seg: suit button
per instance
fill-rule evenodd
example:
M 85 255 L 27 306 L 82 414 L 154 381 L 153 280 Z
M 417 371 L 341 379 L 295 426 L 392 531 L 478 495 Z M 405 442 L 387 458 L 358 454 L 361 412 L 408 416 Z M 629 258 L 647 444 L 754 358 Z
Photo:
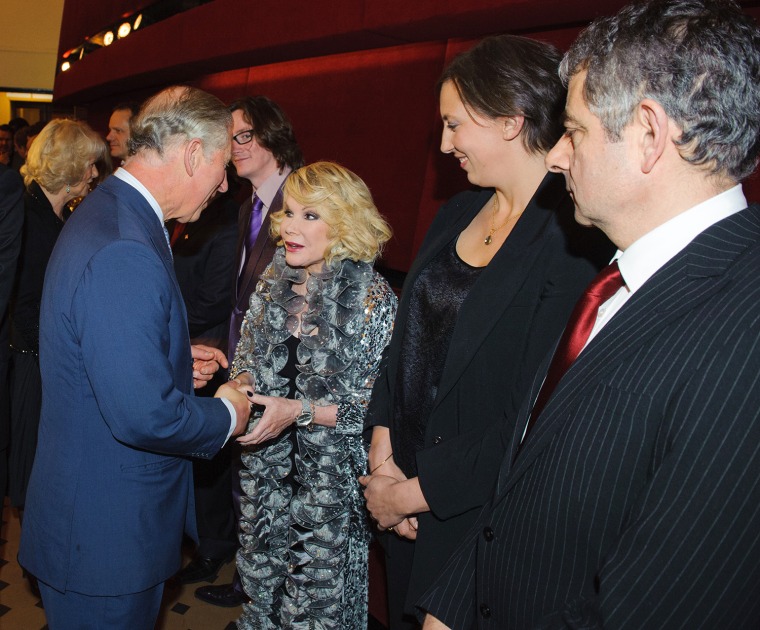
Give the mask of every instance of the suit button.
M 433 443 L 437 445 L 438 444 L 442 442 L 443 440 L 441 436 L 435 436 L 433 440 Z
M 480 610 L 481 616 L 485 619 L 489 619 L 491 616 L 491 611 L 489 607 L 484 603 L 480 605 Z
M 488 542 L 492 541 L 494 538 L 494 534 L 493 530 L 489 527 L 485 527 L 483 530 L 483 535 L 484 539 Z

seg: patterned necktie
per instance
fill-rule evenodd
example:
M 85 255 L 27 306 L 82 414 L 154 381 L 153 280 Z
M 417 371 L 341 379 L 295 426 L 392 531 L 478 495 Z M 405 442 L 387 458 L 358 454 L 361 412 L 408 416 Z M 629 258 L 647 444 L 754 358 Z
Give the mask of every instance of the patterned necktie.
M 244 273 L 252 250 L 254 246 L 260 230 L 262 222 L 263 201 L 258 196 L 254 194 L 251 214 L 245 238 L 245 256 L 244 263 L 241 269 L 241 278 Z
M 168 231 L 165 225 L 162 224 L 162 227 L 171 258 L 173 261 L 173 256 L 171 248 L 170 239 Z
M 542 410 L 561 378 L 586 345 L 596 320 L 599 307 L 614 295 L 624 284 L 617 262 L 613 262 L 602 270 L 592 281 L 576 304 L 553 357 L 545 379 L 533 408 L 525 435 L 529 433 Z

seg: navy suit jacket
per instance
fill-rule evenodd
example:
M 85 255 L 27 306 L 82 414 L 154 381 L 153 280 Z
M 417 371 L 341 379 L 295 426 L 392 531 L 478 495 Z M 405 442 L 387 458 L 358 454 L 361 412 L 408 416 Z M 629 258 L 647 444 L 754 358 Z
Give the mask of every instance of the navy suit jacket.
M 33 574 L 54 588 L 92 595 L 115 595 L 142 591 L 167 579 L 179 568 L 182 531 L 195 532 L 191 463 L 188 456 L 211 457 L 221 448 L 231 425 L 228 410 L 219 399 L 194 398 L 187 318 L 161 222 L 140 192 L 112 176 L 87 197 L 67 222 L 49 262 L 42 299 L 40 326 L 40 360 L 43 394 L 38 446 L 28 492 L 18 561 Z
M 760 206 L 753 206 L 708 228 L 647 281 L 588 345 L 561 380 L 523 445 L 520 438 L 549 361 L 538 373 L 520 417 L 491 502 L 437 583 L 419 603 L 452 628 L 759 628 L 760 619 L 760 381 Z

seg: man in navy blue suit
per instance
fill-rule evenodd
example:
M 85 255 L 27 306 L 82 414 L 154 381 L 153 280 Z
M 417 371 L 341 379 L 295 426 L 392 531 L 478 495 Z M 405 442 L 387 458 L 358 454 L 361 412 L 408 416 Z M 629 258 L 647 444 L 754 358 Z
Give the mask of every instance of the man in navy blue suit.
M 217 98 L 193 88 L 177 87 L 162 91 L 147 102 L 133 122 L 130 155 L 124 166 L 95 190 L 68 221 L 49 262 L 41 308 L 40 354 L 43 394 L 38 447 L 29 487 L 19 558 L 20 563 L 38 579 L 50 628 L 154 628 L 165 580 L 179 569 L 183 530 L 195 537 L 191 457 L 211 458 L 232 436 L 244 432 L 250 409 L 246 393 L 225 385 L 214 398 L 195 398 L 193 392 L 195 352 L 191 350 L 186 312 L 174 272 L 164 220 L 195 221 L 216 191 L 227 190 L 225 166 L 230 156 L 231 116 Z
M 536 375 L 513 432 L 491 502 L 442 575 L 417 605 L 429 613 L 424 628 L 594 628 L 669 629 L 760 628 L 760 292 L 760 205 L 747 203 L 741 184 L 757 167 L 760 143 L 760 28 L 732 0 L 654 0 L 630 5 L 614 16 L 596 20 L 573 44 L 561 64 L 561 75 L 568 85 L 564 135 L 545 158 L 550 169 L 564 174 L 578 221 L 600 227 L 619 249 L 614 259 L 580 301 L 555 352 Z

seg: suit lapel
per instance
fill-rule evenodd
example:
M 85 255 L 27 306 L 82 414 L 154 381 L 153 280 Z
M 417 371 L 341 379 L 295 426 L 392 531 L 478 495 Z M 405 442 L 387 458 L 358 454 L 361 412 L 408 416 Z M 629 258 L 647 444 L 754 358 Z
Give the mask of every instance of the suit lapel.
M 273 199 L 268 211 L 262 220 L 262 224 L 252 251 L 245 266 L 240 283 L 236 283 L 236 303 L 239 309 L 244 312 L 249 307 L 246 299 L 244 304 L 239 303 L 242 296 L 250 296 L 259 280 L 257 271 L 262 255 L 270 248 L 266 247 L 272 242 L 269 233 L 271 211 L 281 206 L 283 195 L 281 187 Z M 250 217 L 252 205 L 249 200 L 245 213 L 245 224 L 241 229 L 241 237 L 244 241 Z M 242 245 L 239 252 L 242 257 Z
M 547 226 L 558 206 L 566 196 L 562 177 L 547 175 L 508 238 L 475 283 L 461 307 L 452 336 L 436 399 L 436 405 L 455 386 L 460 377 L 511 304 L 540 255 L 547 230 Z M 455 362 L 449 357 L 458 357 Z
M 452 212 L 452 219 L 429 240 L 426 239 L 412 264 L 406 277 L 396 317 L 396 322 L 407 322 L 412 288 L 422 270 L 440 253 L 442 249 L 470 223 L 480 209 L 493 194 L 493 190 L 485 189 L 473 197 L 469 197 L 469 204 L 462 201 L 458 211 Z M 396 383 L 396 375 L 397 360 L 390 360 L 388 364 L 388 378 L 390 383 Z M 400 351 L 401 344 L 396 344 L 396 357 Z M 399 328 L 395 334 L 404 334 Z
M 551 358 L 547 358 L 521 411 L 512 442 L 511 457 L 504 462 L 497 487 L 497 493 L 506 492 L 526 471 L 562 427 L 574 402 L 602 382 L 607 374 L 665 328 L 694 309 L 729 283 L 726 272 L 739 254 L 756 238 L 758 208 L 746 210 L 722 221 L 704 232 L 646 282 L 589 344 L 563 377 L 525 442 L 520 446 L 523 429 Z

